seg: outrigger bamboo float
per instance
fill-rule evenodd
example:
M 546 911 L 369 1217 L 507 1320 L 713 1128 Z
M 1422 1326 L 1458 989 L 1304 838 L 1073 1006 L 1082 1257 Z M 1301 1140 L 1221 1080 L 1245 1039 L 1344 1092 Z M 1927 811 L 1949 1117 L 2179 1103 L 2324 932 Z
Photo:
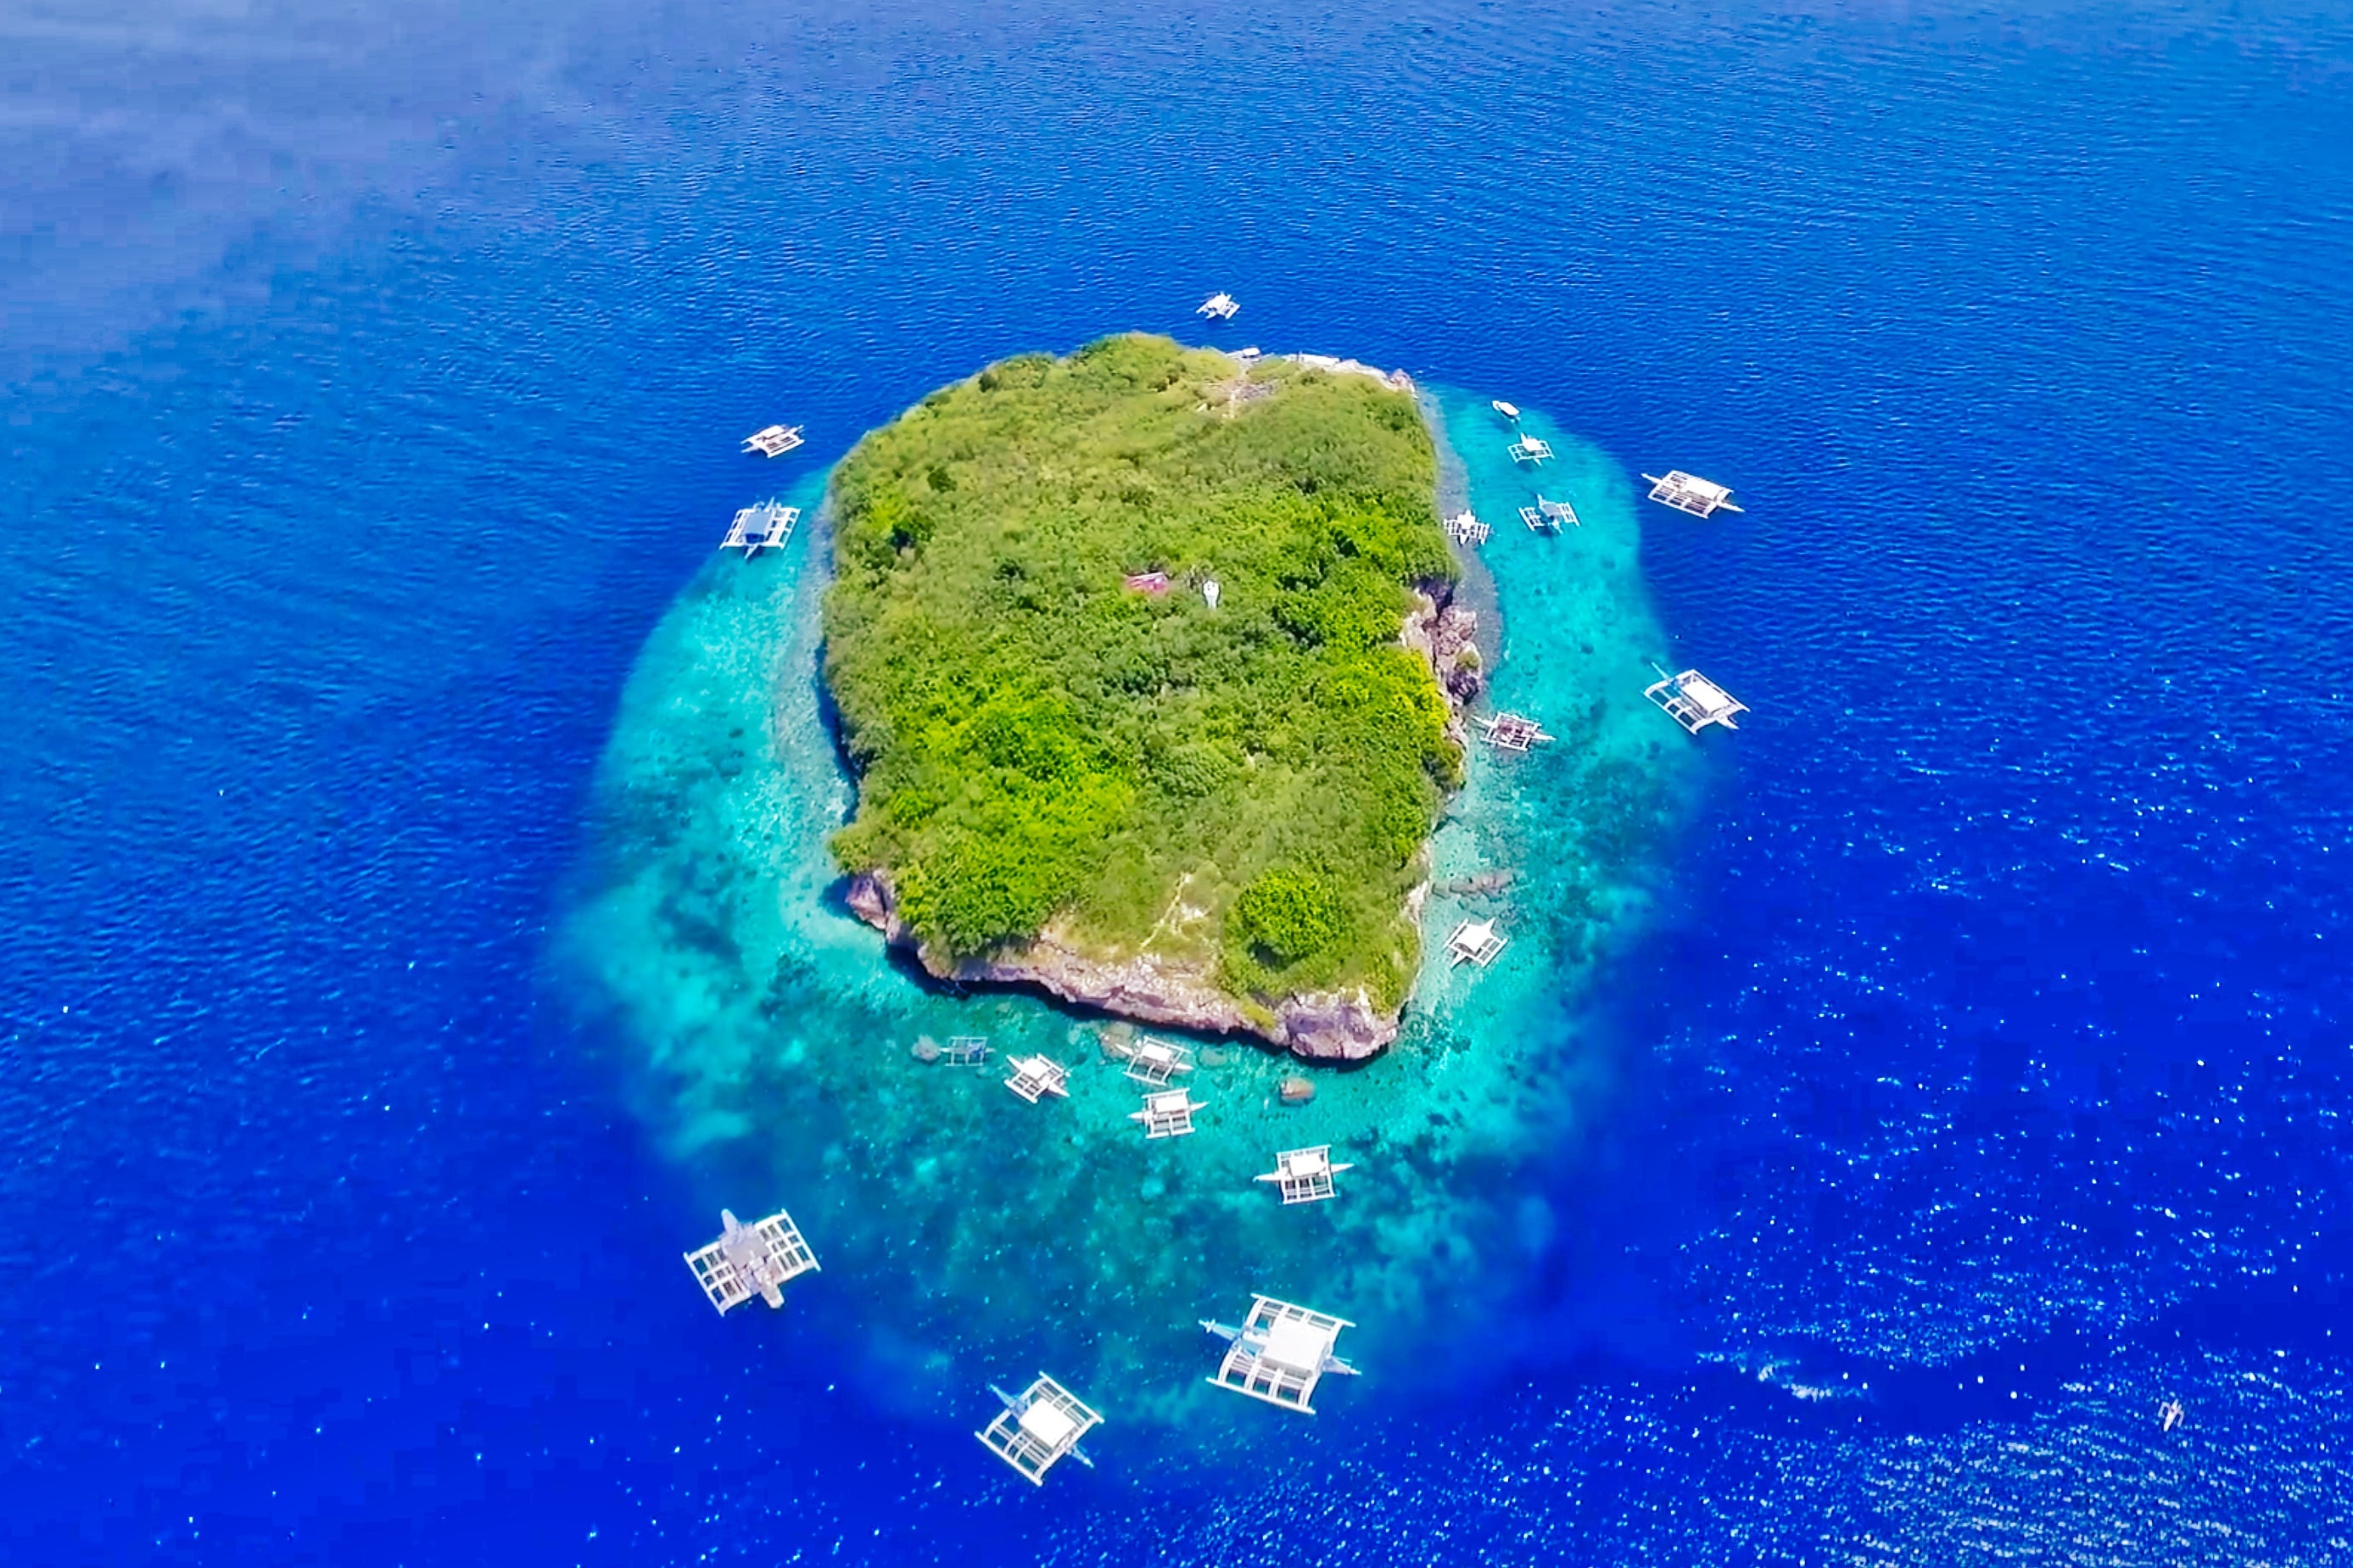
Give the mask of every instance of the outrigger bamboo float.
M 1229 294 L 1219 292 L 1211 296 L 1197 308 L 1197 314 L 1206 318 L 1219 320 L 1229 320 L 1239 311 L 1239 304 Z
M 976 1437 L 1031 1484 L 1042 1487 L 1046 1473 L 1061 1459 L 1069 1457 L 1092 1468 L 1092 1460 L 1078 1447 L 1082 1437 L 1103 1419 L 1054 1380 L 1041 1373 L 1018 1397 L 989 1385 L 1005 1408 Z
M 976 1066 L 985 1064 L 990 1053 L 987 1037 L 957 1036 L 951 1037 L 940 1058 L 944 1064 L 953 1066 Z
M 776 458 L 802 445 L 804 426 L 786 427 L 780 425 L 772 425 L 745 438 L 742 449 L 747 453 L 756 452 L 768 458 Z
M 1689 732 L 1694 735 L 1711 724 L 1736 731 L 1735 716 L 1749 710 L 1695 669 L 1688 669 L 1670 677 L 1661 670 L 1662 679 L 1645 689 L 1645 697 L 1670 715 Z
M 1482 717 L 1476 720 L 1488 742 L 1502 750 L 1525 752 L 1535 744 L 1555 739 L 1543 731 L 1535 721 L 1506 710 L 1492 717 Z
M 1255 1181 L 1277 1183 L 1284 1206 L 1332 1199 L 1335 1194 L 1335 1174 L 1354 1168 L 1351 1163 L 1332 1162 L 1329 1144 L 1277 1152 L 1275 1172 L 1257 1175 Z
M 783 1210 L 745 1227 L 729 1210 L 722 1209 L 723 1233 L 716 1240 L 683 1256 L 712 1304 L 722 1315 L 757 1296 L 774 1310 L 783 1306 L 781 1286 L 798 1276 L 819 1268 L 812 1251 L 788 1215 Z
M 1314 1415 L 1310 1400 L 1323 1374 L 1356 1375 L 1356 1369 L 1332 1353 L 1338 1333 L 1353 1322 L 1260 1294 L 1240 1328 L 1231 1328 L 1211 1320 L 1200 1320 L 1203 1329 L 1230 1342 L 1217 1373 L 1208 1380 L 1216 1385 L 1288 1410 Z
M 1680 470 L 1671 470 L 1666 476 L 1641 475 L 1653 485 L 1647 498 L 1703 519 L 1719 510 L 1740 513 L 1743 509 L 1731 503 L 1732 489 Z
M 783 506 L 772 499 L 756 506 L 739 510 L 721 546 L 723 550 L 742 549 L 748 562 L 759 550 L 779 548 L 788 540 L 800 514 L 799 509 Z

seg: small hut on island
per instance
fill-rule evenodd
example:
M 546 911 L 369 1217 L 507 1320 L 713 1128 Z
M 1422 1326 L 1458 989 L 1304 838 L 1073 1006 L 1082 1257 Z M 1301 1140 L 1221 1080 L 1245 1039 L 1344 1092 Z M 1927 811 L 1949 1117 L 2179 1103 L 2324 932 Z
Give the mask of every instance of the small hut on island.
M 1354 1167 L 1351 1163 L 1332 1162 L 1329 1144 L 1277 1152 L 1275 1171 L 1256 1176 L 1255 1181 L 1277 1183 L 1284 1206 L 1330 1199 L 1335 1195 L 1335 1174 Z
M 1645 689 L 1645 697 L 1673 718 L 1686 731 L 1694 735 L 1711 724 L 1736 731 L 1734 716 L 1749 710 L 1695 669 L 1687 669 L 1676 675 L 1663 677 Z
M 1031 1484 L 1042 1487 L 1047 1471 L 1066 1456 L 1092 1468 L 1092 1462 L 1077 1445 L 1103 1418 L 1049 1376 L 1041 1374 L 1018 1397 L 990 1385 L 1004 1408 L 987 1428 L 974 1435 Z
M 1732 489 L 1680 470 L 1671 470 L 1666 476 L 1641 475 L 1654 486 L 1647 498 L 1704 519 L 1718 510 L 1740 512 L 1743 509 L 1731 503 Z
M 1290 1410 L 1314 1415 L 1311 1401 L 1315 1387 L 1324 1373 L 1356 1375 L 1356 1369 L 1332 1353 L 1338 1333 L 1354 1323 L 1313 1310 L 1260 1295 L 1240 1328 L 1231 1328 L 1211 1320 L 1201 1320 L 1203 1329 L 1230 1342 L 1217 1373 L 1208 1380 L 1213 1384 Z
M 1005 1086 L 1028 1102 L 1035 1105 L 1046 1095 L 1067 1097 L 1068 1069 L 1042 1055 L 1009 1058 L 1008 1064 L 1013 1069 L 1013 1076 L 1005 1080 Z
M 722 1315 L 757 1296 L 774 1310 L 783 1306 L 781 1286 L 801 1274 L 819 1269 L 812 1251 L 788 1215 L 781 1211 L 745 1227 L 729 1210 L 722 1209 L 723 1233 L 716 1240 L 683 1256 L 712 1304 Z

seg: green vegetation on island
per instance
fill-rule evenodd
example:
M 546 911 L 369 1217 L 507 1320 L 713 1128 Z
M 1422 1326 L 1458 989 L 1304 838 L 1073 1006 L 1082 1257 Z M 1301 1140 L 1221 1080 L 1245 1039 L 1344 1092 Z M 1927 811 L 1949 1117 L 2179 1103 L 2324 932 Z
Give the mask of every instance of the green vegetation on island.
M 1443 697 L 1424 658 L 1398 641 L 1415 584 L 1451 581 L 1455 572 L 1433 509 L 1436 454 L 1411 395 L 1366 376 L 1236 359 L 1150 337 L 1123 335 L 1060 358 L 1021 355 L 938 392 L 857 446 L 833 480 L 836 579 L 825 600 L 826 669 L 861 791 L 856 818 L 832 843 L 846 870 L 884 872 L 915 935 L 951 959 L 987 953 L 1047 931 L 1082 953 L 1112 961 L 1144 952 L 1195 967 L 1237 998 L 1361 986 L 1383 1008 L 1401 1003 L 1419 963 L 1419 935 L 1403 909 L 1436 815 L 1462 766 Z

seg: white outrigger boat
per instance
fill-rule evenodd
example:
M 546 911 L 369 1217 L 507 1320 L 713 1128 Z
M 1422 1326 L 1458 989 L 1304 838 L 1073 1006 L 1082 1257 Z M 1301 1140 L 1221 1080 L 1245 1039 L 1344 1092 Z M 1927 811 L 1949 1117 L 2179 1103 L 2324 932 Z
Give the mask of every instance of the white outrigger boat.
M 747 453 L 756 452 L 772 459 L 804 444 L 803 433 L 805 426 L 786 427 L 780 425 L 772 425 L 744 438 L 742 449 Z

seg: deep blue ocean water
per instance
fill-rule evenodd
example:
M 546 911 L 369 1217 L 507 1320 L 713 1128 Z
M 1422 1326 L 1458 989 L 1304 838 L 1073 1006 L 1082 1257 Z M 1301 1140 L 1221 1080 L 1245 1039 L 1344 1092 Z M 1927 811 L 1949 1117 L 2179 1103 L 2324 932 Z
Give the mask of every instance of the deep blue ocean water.
M 1606 7 L 1570 13 L 1414 4 L 1371 20 L 1277 3 L 1113 15 L 1059 6 L 625 11 L 7 6 L 0 350 L 7 407 L 0 784 L 0 1537 L 11 1563 L 977 1561 L 2333 1563 L 2353 1558 L 2353 1228 L 2347 1222 L 2353 584 L 2333 488 L 2353 459 L 2353 26 L 2326 7 Z M 1353 354 L 1453 386 L 1510 389 L 1631 471 L 1670 463 L 1738 485 L 1745 516 L 1699 526 L 1646 508 L 1641 564 L 1667 634 L 1757 711 L 1709 751 L 1705 799 L 1665 858 L 1661 910 L 1579 1007 L 1609 1067 L 1553 1163 L 1535 1342 L 1472 1395 L 1409 1410 L 1335 1394 L 1291 1463 L 1202 1479 L 1138 1447 L 1031 1496 L 954 1427 L 849 1386 L 821 1335 L 709 1316 L 672 1259 L 710 1194 L 644 1128 L 628 1059 L 564 1005 L 546 956 L 624 679 L 733 509 L 988 358 L 1133 327 L 1201 337 L 1189 307 L 1214 287 L 1241 298 L 1238 341 Z M 779 414 L 810 424 L 809 451 L 761 470 L 733 442 Z

